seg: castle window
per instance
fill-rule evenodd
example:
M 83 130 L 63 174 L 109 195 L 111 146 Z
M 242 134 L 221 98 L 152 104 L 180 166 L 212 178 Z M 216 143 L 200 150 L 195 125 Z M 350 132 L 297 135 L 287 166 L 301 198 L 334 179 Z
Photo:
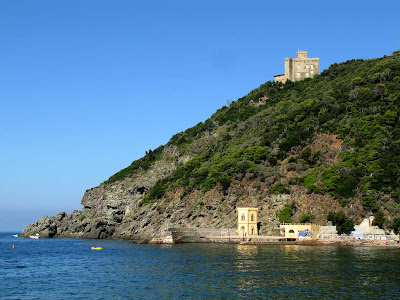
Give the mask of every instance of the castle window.
M 243 221 L 245 221 L 245 216 L 246 215 L 242 214 L 241 219 Z
M 300 72 L 297 72 L 297 76 L 299 79 L 300 76 Z
M 251 221 L 254 221 L 254 215 L 252 213 L 251 217 Z
M 309 73 L 307 71 L 306 73 L 306 77 L 309 77 Z
M 314 72 L 315 71 L 311 70 L 311 74 L 314 74 Z
M 298 63 L 297 68 L 300 69 L 300 64 L 299 65 Z
M 311 70 L 313 70 L 314 65 L 312 63 L 311 66 Z
M 309 67 L 308 63 L 306 66 L 307 70 Z

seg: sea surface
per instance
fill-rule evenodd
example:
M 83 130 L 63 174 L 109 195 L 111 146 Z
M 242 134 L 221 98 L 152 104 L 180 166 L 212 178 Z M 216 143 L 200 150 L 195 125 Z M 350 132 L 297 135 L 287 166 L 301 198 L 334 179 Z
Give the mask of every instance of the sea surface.
M 400 299 L 400 249 L 380 247 L 308 246 L 284 245 L 192 244 L 161 245 L 137 244 L 129 241 L 70 239 L 30 239 L 13 237 L 11 233 L 0 233 L 0 299 L 259 299 Z M 93 245 L 104 247 L 102 251 L 90 250 Z

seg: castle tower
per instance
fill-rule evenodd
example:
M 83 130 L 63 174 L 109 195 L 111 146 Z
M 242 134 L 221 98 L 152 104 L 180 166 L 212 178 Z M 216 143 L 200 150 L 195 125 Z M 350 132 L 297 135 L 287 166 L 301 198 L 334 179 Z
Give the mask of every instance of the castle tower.
M 296 81 L 304 79 L 313 77 L 315 74 L 319 74 L 319 58 L 308 58 L 308 51 L 297 51 L 297 55 L 296 58 L 290 58 L 288 57 L 284 59 L 285 65 L 285 73 L 276 75 L 274 77 L 275 82 L 281 82 L 285 83 L 287 80 Z
M 251 208 L 247 207 L 245 208 L 237 208 L 238 216 L 238 230 L 237 228 L 238 235 L 245 236 L 249 236 L 258 235 L 257 218 L 257 214 L 258 208 Z

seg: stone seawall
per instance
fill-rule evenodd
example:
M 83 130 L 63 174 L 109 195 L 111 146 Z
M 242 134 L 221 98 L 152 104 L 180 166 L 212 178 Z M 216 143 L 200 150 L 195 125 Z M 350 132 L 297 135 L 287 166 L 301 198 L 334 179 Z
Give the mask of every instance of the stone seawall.
M 211 242 L 220 239 L 226 242 L 232 237 L 237 237 L 236 229 L 224 228 L 170 228 L 161 230 L 161 243 L 175 243 L 198 242 Z
M 274 243 L 281 242 L 286 239 L 280 236 L 245 236 L 237 235 L 236 229 L 222 228 L 169 228 L 167 229 L 161 230 L 161 238 L 152 240 L 151 243 L 161 243 L 165 244 L 182 243 L 246 243 L 250 244 L 255 243 L 255 244 L 262 243 Z

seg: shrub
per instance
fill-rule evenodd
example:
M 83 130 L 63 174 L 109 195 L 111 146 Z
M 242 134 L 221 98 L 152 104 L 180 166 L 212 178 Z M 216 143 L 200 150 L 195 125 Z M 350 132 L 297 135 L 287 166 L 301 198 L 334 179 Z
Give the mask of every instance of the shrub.
M 270 194 L 290 194 L 290 190 L 282 183 L 278 183 L 272 187 L 269 191 Z
M 380 211 L 380 210 L 376 212 L 374 216 L 375 217 L 373 222 L 372 225 L 377 226 L 380 228 L 383 228 L 383 224 L 384 224 L 386 220 L 384 215 L 382 211 Z
M 394 218 L 392 222 L 391 227 L 394 231 L 395 234 L 399 234 L 400 230 L 400 219 L 399 217 L 395 217 L 397 218 Z
M 354 231 L 354 221 L 346 216 L 344 212 L 342 211 L 337 212 L 339 213 L 331 212 L 329 213 L 327 219 L 332 222 L 332 225 L 336 225 L 336 229 L 339 235 L 344 234 L 350 234 L 351 231 Z
M 302 214 L 300 219 L 300 223 L 309 223 L 315 218 L 310 214 Z
M 224 191 L 228 189 L 231 183 L 231 178 L 227 175 L 222 175 L 219 179 L 218 181 L 220 182 Z
M 164 146 L 159 147 L 153 151 L 152 150 L 146 151 L 146 155 L 140 159 L 137 160 L 131 163 L 131 165 L 124 169 L 123 169 L 110 177 L 110 178 L 103 183 L 107 184 L 110 184 L 114 182 L 122 180 L 127 177 L 133 174 L 138 170 L 140 169 L 144 170 L 148 170 L 151 165 L 151 164 L 160 159 L 161 156 L 164 148 Z
M 289 204 L 285 204 L 284 208 L 280 211 L 278 216 L 280 223 L 290 223 L 292 222 L 293 210 L 293 206 Z

